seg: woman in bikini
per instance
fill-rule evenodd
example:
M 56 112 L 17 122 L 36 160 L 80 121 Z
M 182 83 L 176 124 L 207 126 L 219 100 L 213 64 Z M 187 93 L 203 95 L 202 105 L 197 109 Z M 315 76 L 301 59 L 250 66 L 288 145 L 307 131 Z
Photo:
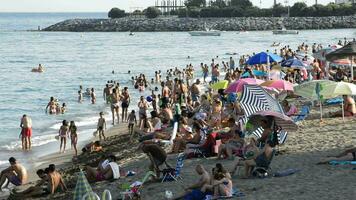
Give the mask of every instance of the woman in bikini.
M 77 128 L 74 121 L 71 121 L 70 124 L 69 129 L 70 131 L 71 145 L 74 149 L 75 151 L 75 156 L 79 155 L 77 153 L 77 142 L 78 138 L 77 133 Z
M 65 120 L 63 120 L 62 125 L 59 130 L 60 146 L 60 153 L 65 152 L 66 144 L 66 140 L 68 136 L 69 130 L 68 122 Z M 63 152 L 62 149 L 62 145 L 63 147 Z
M 112 119 L 112 123 L 114 126 L 115 118 L 115 114 L 116 112 L 117 119 L 117 123 L 121 122 L 119 120 L 119 111 L 120 103 L 119 105 L 120 99 L 120 95 L 119 95 L 117 90 L 115 89 L 117 88 L 114 88 L 111 95 L 112 105 L 111 103 Z
M 49 109 L 49 114 L 56 114 L 56 109 L 57 111 L 56 107 L 56 103 L 54 97 L 50 97 L 50 100 L 46 107 L 46 114 L 48 111 L 48 107 Z

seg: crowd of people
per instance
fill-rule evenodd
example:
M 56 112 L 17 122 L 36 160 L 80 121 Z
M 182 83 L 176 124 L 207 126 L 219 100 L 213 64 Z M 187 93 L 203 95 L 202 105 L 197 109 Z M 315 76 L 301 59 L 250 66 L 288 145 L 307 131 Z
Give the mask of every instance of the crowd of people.
M 252 66 L 245 65 L 246 61 L 253 55 L 242 55 L 237 63 L 232 56 L 227 62 L 218 62 L 218 57 L 212 59 L 210 65 L 201 63 L 199 69 L 190 64 L 182 69 L 174 68 L 168 69 L 163 79 L 164 73 L 156 70 L 150 82 L 144 73 L 132 77 L 132 87 L 143 95 L 148 88 L 151 94 L 147 96 L 141 95 L 137 103 L 137 107 L 132 105 L 132 99 L 128 86 L 121 88 L 119 82 L 109 80 L 103 90 L 103 100 L 111 108 L 112 125 L 126 123 L 132 140 L 137 138 L 140 143 L 139 148 L 148 156 L 150 163 L 149 171 L 155 171 L 155 178 L 159 179 L 162 165 L 166 164 L 167 154 L 184 153 L 186 158 L 215 156 L 219 159 L 237 160 L 234 168 L 230 170 L 225 169 L 221 163 L 217 163 L 211 174 L 201 165 L 196 165 L 196 171 L 200 178 L 198 182 L 185 188 L 185 193 L 176 197 L 178 199 L 195 195 L 211 195 L 215 197 L 222 196 L 232 196 L 232 176 L 239 166 L 244 166 L 244 178 L 252 177 L 254 167 L 262 167 L 267 169 L 272 161 L 275 151 L 274 146 L 279 145 L 276 135 L 280 127 L 275 126 L 271 119 L 267 118 L 259 122 L 263 130 L 260 139 L 245 135 L 244 112 L 236 98 L 232 98 L 222 90 L 213 90 L 209 85 L 225 80 L 231 83 L 242 78 L 253 78 L 267 79 L 269 78 L 253 74 L 255 71 L 269 72 L 272 68 L 264 64 Z M 316 52 L 324 47 L 314 44 L 310 47 L 303 43 L 296 50 L 292 50 L 288 45 L 274 51 L 284 59 L 298 58 L 305 63 L 309 62 L 311 69 L 288 69 L 280 73 L 281 78 L 292 83 L 301 83 L 306 81 L 324 79 L 328 77 L 333 80 L 344 81 L 348 79 L 348 72 L 338 69 L 335 74 L 330 73 L 323 62 L 317 59 L 310 61 L 307 54 L 311 51 Z M 120 177 L 120 172 L 115 156 L 111 155 L 102 159 L 97 168 L 85 167 L 87 179 L 91 182 L 116 179 Z M 77 128 L 74 121 L 68 122 L 64 119 L 59 130 L 60 152 L 65 152 L 67 138 L 71 138 L 71 143 L 77 156 L 77 143 L 78 139 Z M 23 149 L 31 149 L 32 122 L 28 116 L 24 115 L 21 121 Z M 97 127 L 97 134 L 100 140 L 105 140 L 106 120 L 103 112 L 100 112 Z M 346 116 L 352 116 L 356 114 L 355 102 L 350 96 L 344 96 L 346 104 L 345 109 Z M 281 102 L 286 114 L 292 117 L 298 113 L 298 107 L 285 100 Z M 1 181 L 6 178 L 18 185 L 25 182 L 23 175 L 15 180 L 9 172 L 10 169 L 1 174 Z M 177 124 L 177 134 L 173 141 L 170 153 L 161 147 L 164 141 L 171 140 L 174 129 L 174 124 Z M 102 151 L 101 142 L 97 141 L 83 148 L 83 152 L 95 152 Z M 53 169 L 36 172 L 44 182 L 53 176 Z M 46 108 L 52 114 L 58 113 L 55 99 L 52 96 Z M 89 96 L 93 105 L 97 101 L 94 88 L 90 88 L 85 94 Z M 10 159 L 11 168 L 17 176 L 21 173 L 15 159 Z M 78 92 L 78 103 L 83 101 L 82 86 Z M 64 182 L 59 181 L 61 187 L 65 188 Z M 38 189 L 32 188 L 29 193 Z M 56 190 L 49 188 L 51 193 Z M 346 151 L 346 154 L 356 152 Z M 278 63 L 271 63 L 272 67 Z M 201 76 L 198 71 L 202 72 Z

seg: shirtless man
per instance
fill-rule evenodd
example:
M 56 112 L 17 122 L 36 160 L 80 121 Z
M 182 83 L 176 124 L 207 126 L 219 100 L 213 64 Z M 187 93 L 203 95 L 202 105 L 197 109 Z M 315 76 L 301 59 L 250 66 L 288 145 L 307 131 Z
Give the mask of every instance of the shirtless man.
M 21 134 L 22 146 L 22 150 L 29 150 L 31 149 L 31 145 L 32 127 L 32 122 L 31 118 L 24 114 L 21 120 L 20 126 L 22 129 Z
M 21 192 L 16 191 L 16 189 L 13 189 L 11 196 L 12 198 L 19 199 L 34 197 L 37 197 L 41 195 L 46 195 L 50 193 L 49 175 L 47 174 L 49 171 L 47 167 L 46 171 L 42 169 L 37 170 L 36 174 L 37 174 L 40 179 L 36 185 L 34 186 L 32 186 L 25 190 Z
M 106 121 L 104 117 L 103 118 L 104 114 L 105 113 L 101 112 L 99 114 L 100 118 L 98 119 L 97 130 L 97 131 L 99 135 L 99 139 L 102 140 L 102 136 L 105 141 L 106 137 L 105 137 L 104 133 L 106 129 Z
M 200 95 L 201 91 L 199 86 L 200 82 L 200 81 L 198 78 L 194 84 L 193 82 L 193 85 L 191 87 L 191 91 L 192 101 L 195 102 L 199 101 L 200 99 Z
M 95 88 L 91 88 L 91 94 L 90 92 L 91 100 L 92 104 L 95 104 L 96 102 L 96 95 L 94 89 Z
M 106 84 L 106 86 L 103 91 L 103 95 L 104 101 L 106 101 L 107 104 L 109 104 L 111 99 L 110 100 L 111 93 L 111 89 L 109 85 L 110 84 Z
M 170 90 L 167 85 L 163 82 L 161 82 L 162 90 L 162 106 L 167 105 L 169 102 L 169 98 Z
M 61 175 L 58 171 L 55 170 L 55 166 L 56 165 L 53 164 L 49 165 L 49 174 L 48 172 L 49 180 L 49 192 L 50 194 L 54 194 L 57 190 L 60 185 L 62 191 L 66 191 L 67 189 L 66 185 L 64 183 L 63 179 Z
M 147 116 L 148 103 L 147 102 L 142 95 L 140 98 L 139 104 L 138 102 L 139 114 L 139 126 L 140 128 L 142 123 L 143 125 L 144 120 Z
M 128 108 L 130 103 L 130 95 L 128 89 L 128 87 L 124 87 L 123 91 L 121 95 L 122 96 L 121 103 L 122 101 L 121 107 L 122 105 L 122 122 L 127 121 L 128 112 Z
M 209 173 L 207 172 L 203 166 L 199 164 L 200 165 L 197 165 L 195 169 L 197 173 L 200 177 L 197 183 L 194 184 L 185 188 L 185 192 L 184 194 L 179 196 L 175 198 L 172 199 L 176 200 L 181 199 L 187 195 L 189 195 L 194 190 L 201 190 L 205 185 L 209 185 L 211 182 L 211 177 Z
M 2 171 L 1 170 L 0 179 L 0 192 L 2 191 L 1 188 L 7 179 L 10 182 L 16 186 L 18 186 L 22 185 L 26 183 L 28 178 L 27 171 L 22 165 L 18 164 L 15 158 L 14 157 L 10 157 L 9 159 L 10 167 L 7 168 Z M 7 183 L 6 187 L 8 185 Z
M 117 88 L 114 88 L 111 95 L 111 102 L 112 100 L 111 104 L 112 118 L 112 125 L 114 125 L 115 119 L 115 114 L 116 112 L 117 119 L 117 123 L 121 122 L 119 120 L 119 113 L 120 103 L 119 105 L 120 99 L 120 95 L 119 95 L 117 90 L 115 89 Z

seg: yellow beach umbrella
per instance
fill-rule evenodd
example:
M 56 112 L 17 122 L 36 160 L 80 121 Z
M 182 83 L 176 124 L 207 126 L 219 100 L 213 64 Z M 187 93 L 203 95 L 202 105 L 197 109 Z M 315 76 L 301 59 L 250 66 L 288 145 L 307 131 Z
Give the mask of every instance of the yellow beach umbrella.
M 226 89 L 229 83 L 227 80 L 223 80 L 221 81 L 220 81 L 211 85 L 210 87 L 215 90 L 224 89 Z

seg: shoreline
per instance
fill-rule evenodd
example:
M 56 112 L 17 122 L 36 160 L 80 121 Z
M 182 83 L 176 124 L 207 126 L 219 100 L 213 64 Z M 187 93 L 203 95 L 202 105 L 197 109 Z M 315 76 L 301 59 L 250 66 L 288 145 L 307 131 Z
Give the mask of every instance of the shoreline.
M 312 17 L 291 17 L 287 18 L 281 17 L 251 17 L 215 18 L 189 18 L 167 17 L 160 17 L 153 19 L 127 17 L 115 19 L 70 19 L 59 22 L 43 29 L 40 31 L 67 32 L 126 32 L 130 31 L 137 32 L 175 32 L 198 31 L 205 30 L 206 27 L 221 31 L 251 31 L 274 30 L 285 28 L 292 30 L 330 29 L 349 28 L 356 28 L 356 15 L 349 16 Z

